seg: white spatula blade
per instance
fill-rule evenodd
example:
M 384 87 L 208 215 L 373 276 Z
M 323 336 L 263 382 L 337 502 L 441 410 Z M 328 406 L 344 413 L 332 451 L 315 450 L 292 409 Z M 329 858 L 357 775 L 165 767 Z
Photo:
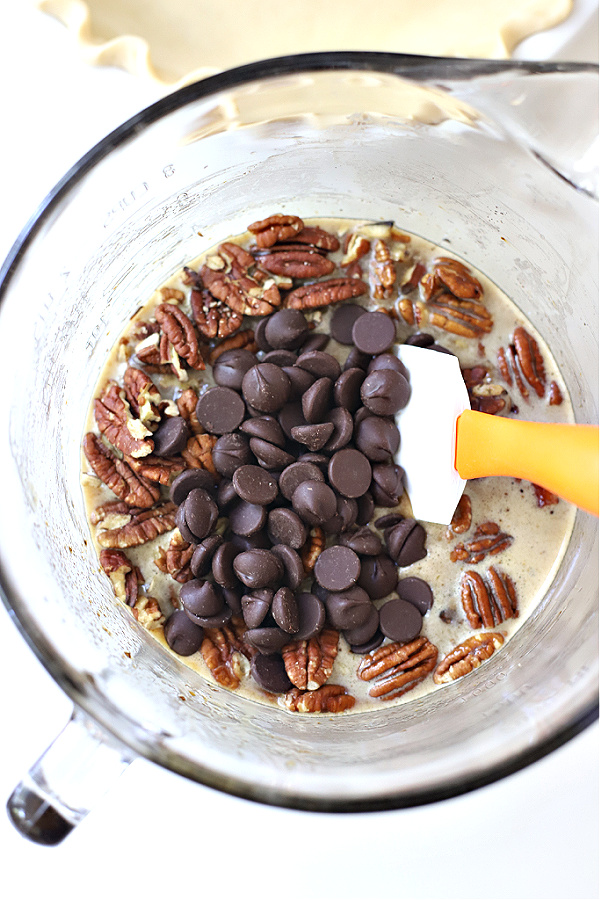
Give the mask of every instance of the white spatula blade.
M 455 356 L 404 344 L 394 349 L 410 374 L 411 395 L 408 405 L 395 416 L 400 433 L 400 447 L 395 460 L 406 471 L 406 486 L 415 518 L 426 522 L 449 524 L 467 482 L 459 476 L 454 464 L 457 419 L 464 410 L 470 408 L 468 393 L 462 377 L 458 360 Z

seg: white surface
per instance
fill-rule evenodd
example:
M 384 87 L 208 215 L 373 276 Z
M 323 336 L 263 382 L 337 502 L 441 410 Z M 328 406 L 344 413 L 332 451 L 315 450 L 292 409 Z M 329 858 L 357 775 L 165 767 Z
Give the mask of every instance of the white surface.
M 57 849 L 40 848 L 21 839 L 0 811 L 0 894 L 5 897 L 63 897 L 171 897 L 185 890 L 195 896 L 262 898 L 430 898 L 594 898 L 598 896 L 598 725 L 527 770 L 470 795 L 415 810 L 357 816 L 325 816 L 272 809 L 236 800 L 187 782 L 142 760 L 135 763 L 79 828 Z M 62 27 L 22 5 L 0 0 L 1 175 L 0 257 L 4 255 L 44 194 L 78 157 L 116 125 L 153 99 L 152 92 L 118 71 L 89 69 L 79 62 Z M 0 612 L 0 670 L 3 730 L 0 745 L 0 798 L 7 798 L 15 784 L 68 719 L 71 705 L 34 657 L 2 608 Z M 585 59 L 591 42 L 586 37 L 581 45 Z

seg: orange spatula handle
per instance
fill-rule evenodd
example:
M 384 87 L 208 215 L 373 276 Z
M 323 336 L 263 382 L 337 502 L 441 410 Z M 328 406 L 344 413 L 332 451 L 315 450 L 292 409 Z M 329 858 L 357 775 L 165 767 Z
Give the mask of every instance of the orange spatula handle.
M 599 427 L 588 425 L 554 424 L 515 420 L 467 410 L 458 418 L 455 465 L 460 477 L 467 479 L 491 475 L 504 475 L 525 479 L 539 485 L 597 516 L 599 504 Z

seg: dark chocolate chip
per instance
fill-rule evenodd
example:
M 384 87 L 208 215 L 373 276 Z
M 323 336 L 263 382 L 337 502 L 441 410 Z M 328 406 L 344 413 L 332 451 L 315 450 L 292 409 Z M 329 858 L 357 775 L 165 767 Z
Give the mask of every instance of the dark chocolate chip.
M 394 464 L 388 464 L 378 463 L 373 466 L 373 477 L 371 485 L 371 491 L 376 505 L 389 508 L 397 506 L 404 491 L 404 480 L 405 474 L 403 468 Z
M 196 417 L 205 430 L 214 434 L 223 434 L 235 431 L 245 417 L 246 409 L 244 402 L 237 392 L 227 387 L 216 386 L 210 389 L 200 396 L 196 406 Z
M 299 549 L 305 544 L 307 537 L 307 530 L 306 526 L 298 514 L 291 509 L 287 508 L 278 508 L 270 511 L 268 515 L 267 528 L 269 536 L 273 544 L 283 544 L 289 546 L 294 549 Z
M 298 589 L 305 576 L 304 567 L 301 558 L 297 552 L 287 545 L 281 544 L 276 544 L 271 547 L 271 552 L 275 554 L 281 561 L 284 567 L 283 584 L 294 591 Z
M 287 402 L 290 392 L 290 384 L 289 379 L 279 366 L 272 363 L 260 363 L 252 368 L 245 374 L 242 384 L 242 390 L 244 398 L 249 405 L 263 413 L 272 413 L 281 410 Z
M 181 453 L 186 447 L 188 439 L 190 435 L 188 424 L 182 416 L 166 417 L 153 434 L 152 437 L 154 444 L 154 454 L 161 457 L 171 457 Z
M 323 448 L 333 434 L 334 430 L 334 423 L 330 422 L 311 424 L 295 426 L 291 430 L 291 435 L 294 440 L 308 447 L 310 451 L 317 451 Z
M 295 365 L 313 374 L 316 378 L 325 377 L 330 378 L 332 382 L 335 382 L 341 373 L 340 365 L 336 358 L 325 351 L 312 350 L 300 355 Z
M 324 476 L 322 472 L 314 463 L 308 462 L 297 461 L 286 467 L 281 473 L 279 477 L 279 489 L 281 493 L 286 499 L 291 500 L 294 492 L 298 485 L 308 480 L 317 481 L 325 481 Z
M 381 555 L 384 550 L 381 540 L 368 526 L 360 526 L 355 530 L 342 535 L 341 540 L 344 545 L 349 547 L 361 556 L 374 556 Z
M 361 588 L 356 586 L 346 591 L 333 593 L 326 598 L 325 603 L 328 618 L 334 628 L 341 630 L 354 629 L 365 624 L 372 615 L 373 605 L 367 593 Z
M 190 561 L 190 567 L 193 574 L 196 578 L 202 578 L 210 573 L 212 565 L 212 559 L 217 548 L 222 544 L 223 540 L 222 536 L 217 534 L 212 534 L 199 543 L 195 549 Z
M 229 525 L 231 530 L 236 534 L 244 536 L 248 536 L 260 531 L 265 526 L 267 519 L 267 513 L 264 505 L 253 504 L 243 500 L 239 500 L 229 511 Z
M 366 313 L 366 310 L 361 306 L 357 304 L 346 304 L 338 307 L 333 311 L 330 322 L 330 331 L 331 335 L 335 340 L 344 345 L 352 345 L 353 341 L 352 333 L 353 327 L 358 318 Z
M 293 591 L 287 587 L 282 587 L 274 595 L 271 609 L 273 617 L 278 626 L 285 632 L 289 634 L 294 634 L 299 630 L 300 624 L 297 602 Z
M 382 353 L 373 358 L 370 363 L 367 370 L 369 374 L 375 370 L 389 368 L 387 369 L 392 369 L 403 375 L 409 381 L 409 374 L 407 369 L 398 357 L 392 353 Z
M 292 686 L 286 671 L 282 656 L 278 654 L 259 654 L 255 655 L 251 663 L 251 674 L 258 685 L 268 692 L 273 693 L 283 693 L 288 691 Z
M 173 503 L 179 505 L 184 501 L 191 490 L 195 488 L 200 488 L 205 490 L 210 493 L 214 493 L 217 486 L 214 478 L 211 473 L 203 469 L 194 468 L 192 469 L 187 469 L 178 474 L 173 481 L 170 488 L 170 498 Z
M 331 518 L 337 511 L 336 497 L 333 490 L 321 481 L 311 480 L 304 482 L 297 487 L 292 497 L 293 507 L 303 520 L 311 525 L 319 525 Z
M 293 367 L 297 358 L 297 354 L 289 350 L 280 349 L 278 350 L 272 350 L 263 357 L 262 364 L 271 363 L 281 368 L 286 367 Z
M 241 602 L 242 592 L 241 584 L 234 588 L 223 587 L 222 590 L 223 595 L 226 605 L 231 609 L 233 614 L 240 614 L 242 610 Z
M 382 353 L 389 349 L 396 337 L 396 328 L 393 320 L 386 313 L 378 312 L 369 312 L 357 319 L 352 328 L 352 337 L 354 345 L 362 352 L 373 355 Z
M 426 538 L 426 532 L 422 525 L 412 518 L 405 518 L 398 524 L 386 530 L 385 535 L 385 541 L 389 554 L 398 566 L 405 567 L 410 565 L 426 556 L 425 542 Z
M 361 397 L 360 393 L 362 384 L 365 378 L 365 373 L 363 369 L 357 368 L 349 368 L 342 373 L 335 383 L 333 394 L 335 405 L 344 408 L 353 413 L 358 409 L 361 404 Z
M 330 338 L 328 334 L 316 332 L 312 332 L 307 338 L 303 344 L 300 350 L 301 353 L 306 353 L 314 350 L 323 351 L 328 345 Z
M 294 462 L 294 457 L 289 453 L 276 445 L 262 439 L 254 437 L 250 439 L 250 448 L 260 465 L 269 470 L 277 470 L 282 469 Z
M 265 338 L 273 349 L 286 349 L 290 350 L 299 348 L 303 343 L 308 335 L 309 331 L 308 323 L 304 315 L 300 310 L 288 309 L 281 309 L 269 316 L 265 329 Z
M 175 516 L 175 523 L 183 539 L 189 543 L 197 544 L 199 540 L 197 536 L 191 532 L 186 523 L 184 506 L 182 503 L 177 510 Z
M 259 349 L 264 352 L 268 352 L 273 349 L 266 338 L 266 327 L 268 323 L 268 318 L 266 317 L 260 319 L 254 328 L 254 339 Z
M 369 640 L 362 644 L 351 644 L 350 647 L 351 652 L 359 655 L 363 655 L 371 652 L 381 646 L 385 638 L 382 632 L 378 628 L 373 637 Z M 345 633 L 343 637 L 347 637 Z
M 406 378 L 398 372 L 390 368 L 383 368 L 372 371 L 363 381 L 361 389 L 361 398 L 365 406 L 376 415 L 383 416 L 392 416 L 407 405 L 410 395 L 410 385 Z
M 385 554 L 377 556 L 364 557 L 361 562 L 361 572 L 358 583 L 369 595 L 374 600 L 382 599 L 392 592 L 397 582 L 397 569 L 391 558 Z
M 334 453 L 330 461 L 328 469 L 328 475 L 331 485 L 342 495 L 349 498 L 356 498 L 361 496 L 368 490 L 371 483 L 372 471 L 371 464 L 365 455 L 358 450 L 346 447 Z
M 240 430 L 251 437 L 256 437 L 282 448 L 285 446 L 285 436 L 279 423 L 273 416 L 262 416 L 245 420 L 240 426 Z
M 348 444 L 352 437 L 354 428 L 354 423 L 351 413 L 347 410 L 341 407 L 336 407 L 329 412 L 326 418 L 325 422 L 332 423 L 334 427 L 333 432 L 331 436 L 325 445 L 324 449 L 329 452 L 337 451 Z
M 430 347 L 434 342 L 434 337 L 426 333 L 417 332 L 407 338 L 404 343 L 406 344 L 424 348 Z
M 351 368 L 358 368 L 366 370 L 371 359 L 372 358 L 370 354 L 365 354 L 356 347 L 352 347 L 347 356 L 344 366 L 344 370 L 347 370 Z
M 292 438 L 292 428 L 307 424 L 303 414 L 301 402 L 296 400 L 295 402 L 287 404 L 283 410 L 281 410 L 278 416 L 278 420 L 285 434 L 288 438 Z
M 357 448 L 363 452 L 367 458 L 374 462 L 389 462 L 400 446 L 400 436 L 397 426 L 392 420 L 377 416 L 369 415 L 361 420 L 355 429 L 355 441 Z
M 323 550 L 317 558 L 314 568 L 314 575 L 319 584 L 327 590 L 333 592 L 342 592 L 353 586 L 357 581 L 361 572 L 361 563 L 356 553 L 347 546 L 337 545 Z
M 356 520 L 356 524 L 360 526 L 368 524 L 371 520 L 374 512 L 375 506 L 373 498 L 370 492 L 366 492 L 362 497 L 357 498 L 358 512 Z
M 164 637 L 169 647 L 180 656 L 189 656 L 198 651 L 202 643 L 204 635 L 203 628 L 195 624 L 183 610 L 175 610 L 167 619 L 164 626 Z
M 404 516 L 398 513 L 392 513 L 380 517 L 375 520 L 374 524 L 379 530 L 384 531 L 404 520 Z
M 315 381 L 315 376 L 309 372 L 295 366 L 286 366 L 282 368 L 290 380 L 290 401 L 294 401 L 300 398 L 304 393 Z
M 427 582 L 420 578 L 414 576 L 401 579 L 396 586 L 396 590 L 400 598 L 413 604 L 419 611 L 424 616 L 432 607 L 433 603 L 433 594 L 430 586 Z
M 241 390 L 243 378 L 247 371 L 258 363 L 255 355 L 248 350 L 241 348 L 224 351 L 213 366 L 213 378 L 217 385 L 227 387 L 239 391 Z
M 355 524 L 358 514 L 358 505 L 355 499 L 342 496 L 337 496 L 337 514 L 341 519 L 341 531 L 343 532 L 347 530 Z
M 324 473 L 326 473 L 329 462 L 329 457 L 325 454 L 310 452 L 310 451 L 299 455 L 297 462 L 310 462 L 316 466 Z
M 299 618 L 299 629 L 294 635 L 294 640 L 308 640 L 313 637 L 321 631 L 325 623 L 326 613 L 324 604 L 313 593 L 301 593 L 296 596 Z
M 191 617 L 192 621 L 221 614 L 224 606 L 223 596 L 219 586 L 202 579 L 192 579 L 181 586 L 180 593 L 180 600 L 187 615 Z
M 237 555 L 234 561 L 234 569 L 237 576 L 244 585 L 252 590 L 276 585 L 283 575 L 284 568 L 280 558 L 268 550 L 258 549 L 245 551 Z
M 313 424 L 321 422 L 331 407 L 333 383 L 328 377 L 321 377 L 314 382 L 304 393 L 301 400 L 303 413 L 306 423 Z
M 398 597 L 383 604 L 379 611 L 380 628 L 384 635 L 391 640 L 406 643 L 415 639 L 420 633 L 422 626 L 422 616 L 418 609 L 411 603 Z
M 220 510 L 226 510 L 233 502 L 237 502 L 239 498 L 230 479 L 223 478 L 218 487 L 216 500 Z
M 185 523 L 197 540 L 202 540 L 210 534 L 216 523 L 218 516 L 218 509 L 217 505 L 208 492 L 200 488 L 194 488 L 188 495 L 180 508 L 184 513 Z
M 372 640 L 379 631 L 379 612 L 373 604 L 370 604 L 369 614 L 363 623 L 352 628 L 344 630 L 344 636 L 353 649 L 353 652 L 358 652 L 353 648 L 356 646 L 361 646 Z
M 261 530 L 250 535 L 239 535 L 232 532 L 227 532 L 227 539 L 231 540 L 238 550 L 240 552 L 253 549 L 271 549 L 271 542 L 266 532 Z
M 238 467 L 246 465 L 252 461 L 252 454 L 249 445 L 248 439 L 244 434 L 234 433 L 230 433 L 219 436 L 212 450 L 212 458 L 214 466 L 219 473 L 227 478 L 231 478 Z
M 248 628 L 256 628 L 261 625 L 270 609 L 273 598 L 273 590 L 265 588 L 256 591 L 251 594 L 244 594 L 241 599 L 242 613 L 245 622 Z
M 277 653 L 290 641 L 290 636 L 278 627 L 259 627 L 246 630 L 243 638 L 260 652 L 258 653 L 267 655 Z
M 224 588 L 235 589 L 239 583 L 233 567 L 233 562 L 239 551 L 231 541 L 226 541 L 219 545 L 216 549 L 212 559 L 212 573 L 215 580 L 220 586 Z
M 278 495 L 278 486 L 276 478 L 262 467 L 254 465 L 242 465 L 233 472 L 232 482 L 237 494 L 243 499 L 250 503 L 265 506 L 273 502 Z

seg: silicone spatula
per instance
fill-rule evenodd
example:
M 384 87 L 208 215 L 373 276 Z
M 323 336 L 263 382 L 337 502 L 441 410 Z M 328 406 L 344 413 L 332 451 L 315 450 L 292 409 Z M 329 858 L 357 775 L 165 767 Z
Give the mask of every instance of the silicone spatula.
M 468 479 L 486 476 L 509 476 L 525 479 L 543 487 L 584 510 L 598 516 L 599 480 L 599 439 L 597 426 L 531 422 L 472 411 L 458 361 L 455 356 L 409 345 L 399 345 L 395 351 L 409 372 L 411 391 L 409 403 L 395 416 L 402 437 L 396 460 L 406 471 L 406 487 L 415 518 L 428 522 L 449 524 Z

